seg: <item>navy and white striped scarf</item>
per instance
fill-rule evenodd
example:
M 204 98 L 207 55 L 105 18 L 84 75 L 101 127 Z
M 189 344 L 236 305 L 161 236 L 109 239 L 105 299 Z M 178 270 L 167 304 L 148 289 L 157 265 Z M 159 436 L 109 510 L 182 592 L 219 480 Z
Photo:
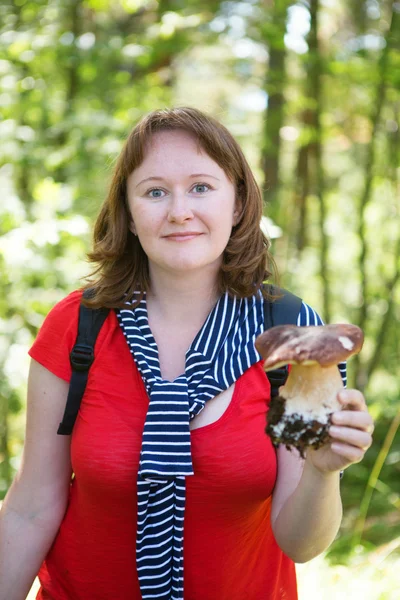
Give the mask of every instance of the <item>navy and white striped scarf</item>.
M 149 327 L 145 297 L 134 310 L 128 302 L 126 308 L 117 312 L 118 319 L 143 380 L 149 397 L 149 406 L 144 427 L 138 478 L 138 512 L 137 521 L 136 560 L 142 599 L 183 600 L 183 535 L 185 500 L 185 477 L 193 474 L 189 422 L 205 407 L 205 402 L 230 387 L 249 367 L 260 359 L 254 345 L 255 339 L 263 330 L 263 302 L 261 294 L 245 299 L 232 298 L 226 292 L 219 300 L 186 353 L 185 372 L 172 382 L 162 380 L 159 362 L 157 345 Z

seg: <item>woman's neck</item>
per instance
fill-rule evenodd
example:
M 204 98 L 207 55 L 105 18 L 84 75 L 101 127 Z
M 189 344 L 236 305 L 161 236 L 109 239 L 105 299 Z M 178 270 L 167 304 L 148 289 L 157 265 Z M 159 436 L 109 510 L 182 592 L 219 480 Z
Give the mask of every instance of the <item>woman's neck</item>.
M 158 315 L 171 324 L 190 322 L 202 324 L 207 316 L 214 306 L 220 296 L 217 290 L 217 279 L 214 272 L 190 273 L 184 275 L 159 272 L 151 274 L 151 288 L 147 294 L 147 304 L 150 311 L 157 311 Z

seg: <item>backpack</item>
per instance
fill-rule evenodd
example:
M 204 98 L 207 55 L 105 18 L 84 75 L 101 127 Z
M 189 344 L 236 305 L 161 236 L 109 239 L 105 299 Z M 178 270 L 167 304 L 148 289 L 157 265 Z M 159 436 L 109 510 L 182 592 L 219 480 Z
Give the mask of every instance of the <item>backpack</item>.
M 72 431 L 86 387 L 89 370 L 95 358 L 94 353 L 95 342 L 102 326 L 111 309 L 106 308 L 92 309 L 85 307 L 81 302 L 79 311 L 78 330 L 76 341 L 70 355 L 70 360 L 72 372 L 66 405 L 62 421 L 57 431 L 58 435 L 70 435 Z M 265 330 L 277 325 L 296 324 L 302 301 L 300 298 L 283 289 L 268 286 L 270 293 L 276 293 L 280 296 L 272 302 L 264 299 L 264 322 Z M 288 375 L 287 365 L 266 373 L 271 387 L 271 397 L 277 396 L 280 386 L 284 385 Z M 83 297 L 90 298 L 91 290 L 84 290 Z

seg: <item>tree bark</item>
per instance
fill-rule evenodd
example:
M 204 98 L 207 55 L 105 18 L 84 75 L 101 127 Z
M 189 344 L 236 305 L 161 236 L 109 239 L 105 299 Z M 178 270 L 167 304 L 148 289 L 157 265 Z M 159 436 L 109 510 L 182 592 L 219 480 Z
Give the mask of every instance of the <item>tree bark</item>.
M 8 401 L 5 395 L 1 395 L 0 398 L 0 464 L 1 468 L 0 472 L 1 478 L 5 481 L 7 489 L 11 483 L 11 469 L 10 462 L 9 439 L 8 416 Z
M 399 237 L 395 254 L 395 269 L 392 278 L 388 281 L 384 287 L 388 290 L 388 296 L 387 300 L 388 304 L 386 312 L 383 317 L 379 328 L 379 332 L 376 340 L 373 354 L 366 368 L 366 380 L 368 381 L 378 366 L 382 363 L 382 359 L 384 347 L 391 324 L 395 299 L 395 294 L 400 277 L 400 237 Z
M 284 88 L 286 79 L 285 66 L 286 51 L 284 41 L 286 26 L 287 10 L 291 3 L 287 0 L 275 0 L 272 8 L 267 6 L 265 12 L 266 23 L 261 28 L 262 32 L 269 54 L 269 63 L 264 88 L 268 96 L 268 103 L 265 115 L 265 121 L 261 160 L 264 179 L 265 199 L 268 203 L 270 217 L 279 222 L 279 209 L 277 205 L 277 195 L 279 187 L 280 130 L 284 120 Z
M 318 37 L 318 28 L 319 0 L 311 0 L 310 4 L 311 26 L 308 39 L 309 45 L 309 66 L 310 98 L 312 99 L 314 106 L 310 113 L 311 119 L 311 125 L 313 129 L 313 137 L 310 147 L 310 151 L 313 155 L 315 168 L 315 192 L 318 199 L 319 209 L 320 253 L 320 279 L 322 284 L 323 312 L 325 320 L 329 323 L 331 316 L 331 304 L 329 280 L 329 271 L 328 260 L 329 244 L 328 237 L 325 232 L 325 227 L 327 212 L 325 197 L 325 178 L 323 165 L 322 132 L 321 122 L 322 96 L 322 86 L 321 82 L 323 69 L 322 65 L 321 52 Z
M 400 14 L 394 10 L 394 0 L 391 4 L 390 25 L 385 39 L 386 43 L 381 55 L 378 65 L 379 78 L 375 94 L 375 99 L 372 104 L 373 110 L 371 117 L 372 128 L 371 139 L 368 146 L 364 169 L 364 185 L 359 202 L 358 235 L 360 242 L 360 250 L 358 264 L 361 282 L 360 287 L 360 306 L 357 323 L 361 329 L 365 330 L 369 305 L 368 301 L 369 285 L 367 269 L 368 246 L 365 214 L 372 196 L 372 189 L 377 146 L 377 135 L 381 118 L 382 108 L 385 102 L 387 89 L 388 65 L 389 50 L 391 49 L 398 26 Z M 353 362 L 355 383 L 358 388 L 363 390 L 367 382 L 367 367 L 361 364 L 360 358 L 358 354 Z
M 379 326 L 373 354 L 367 366 L 367 375 L 366 379 L 369 380 L 377 368 L 384 363 L 384 354 L 385 346 L 392 323 L 396 291 L 400 278 L 400 227 L 397 228 L 399 233 L 394 253 L 393 275 L 382 285 L 382 289 L 387 291 L 387 309 Z M 394 133 L 393 137 L 388 139 L 388 154 L 389 158 L 388 171 L 392 184 L 393 190 L 393 197 L 398 199 L 397 208 L 397 218 L 400 226 L 400 183 L 397 175 L 397 171 L 400 155 L 400 141 L 399 128 Z M 399 110 L 396 104 L 393 111 L 395 120 L 399 124 Z
M 76 45 L 76 41 L 79 36 L 81 29 L 81 8 L 82 0 L 74 0 L 69 3 L 68 18 L 69 23 L 67 28 L 73 35 L 74 43 L 72 52 L 65 70 L 65 86 L 64 109 L 60 122 L 64 124 L 73 112 L 74 106 L 74 102 L 79 90 L 79 77 L 78 73 L 80 61 L 79 50 Z M 57 145 L 62 146 L 66 144 L 68 138 L 69 128 L 63 127 L 60 133 L 57 137 Z M 62 166 L 57 173 L 57 180 L 64 180 L 64 169 Z
M 308 205 L 307 201 L 310 193 L 310 143 L 308 142 L 300 146 L 298 154 L 295 172 L 294 193 L 294 206 L 297 211 L 298 217 L 298 224 L 295 239 L 297 253 L 300 255 L 303 249 L 307 246 L 308 240 L 307 229 Z M 302 117 L 303 126 L 310 127 L 310 110 L 304 110 Z
M 6 378 L 4 374 L 4 364 L 0 364 L 0 373 L 2 376 L 3 385 L 0 386 L 0 478 L 4 480 L 7 489 L 12 481 L 10 460 L 9 437 L 9 398 L 8 396 L 10 392 L 9 388 L 6 382 Z

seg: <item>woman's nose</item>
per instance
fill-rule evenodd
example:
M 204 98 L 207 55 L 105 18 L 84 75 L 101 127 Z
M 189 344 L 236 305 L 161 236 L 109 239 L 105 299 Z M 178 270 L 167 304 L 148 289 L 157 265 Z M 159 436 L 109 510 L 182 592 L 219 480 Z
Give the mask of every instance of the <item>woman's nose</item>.
M 190 202 L 190 199 L 183 194 L 175 194 L 171 196 L 168 208 L 168 221 L 171 222 L 182 223 L 193 218 L 193 213 Z

